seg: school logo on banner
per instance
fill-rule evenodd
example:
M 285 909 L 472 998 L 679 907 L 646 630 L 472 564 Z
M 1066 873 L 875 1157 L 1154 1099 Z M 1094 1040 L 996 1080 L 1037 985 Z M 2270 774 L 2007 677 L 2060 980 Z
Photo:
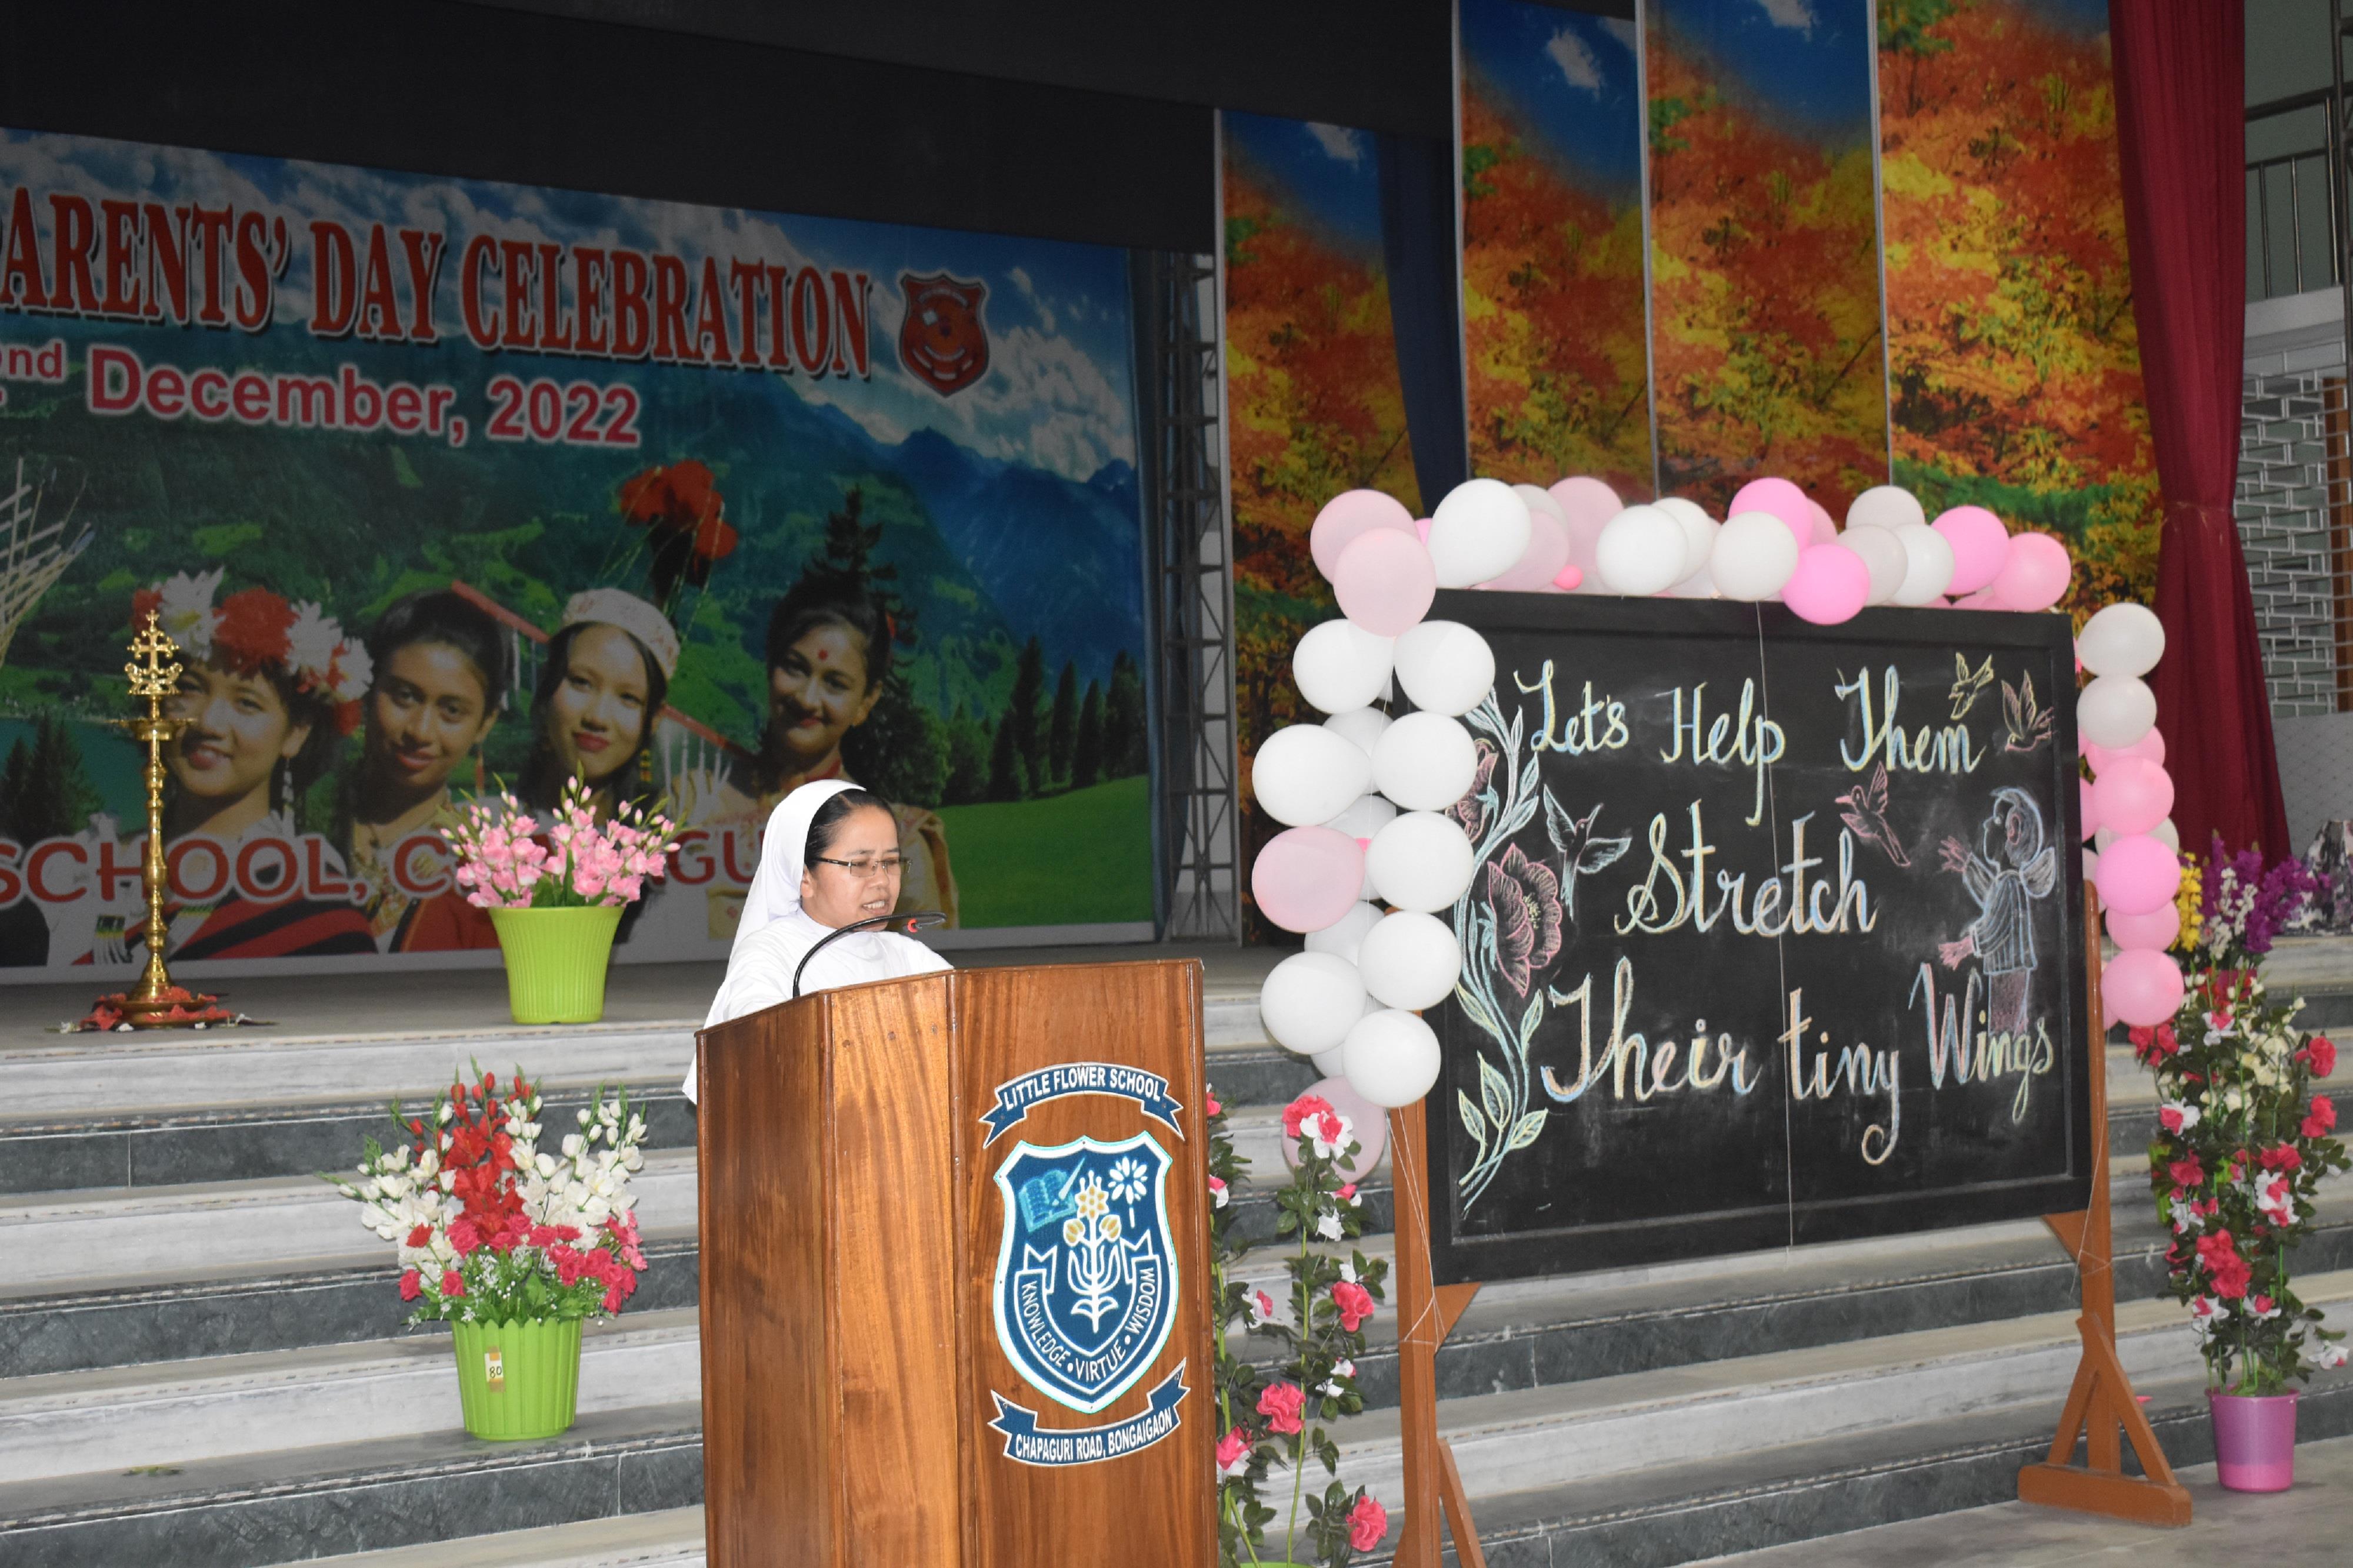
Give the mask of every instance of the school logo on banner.
M 995 1324 L 1002 1350 L 1024 1380 L 1050 1399 L 1082 1414 L 1099 1413 L 1134 1385 L 1156 1358 L 1172 1333 L 1179 1286 L 1166 1200 L 1170 1157 L 1149 1132 L 1110 1144 L 1085 1137 L 1047 1149 L 1018 1142 L 994 1177 L 1004 1204 L 1004 1224 L 993 1297 Z
M 984 282 L 960 280 L 944 272 L 929 275 L 903 274 L 900 279 L 906 301 L 900 338 L 901 359 L 908 370 L 944 397 L 975 383 L 989 367 L 989 346 L 980 310 L 987 291 Z

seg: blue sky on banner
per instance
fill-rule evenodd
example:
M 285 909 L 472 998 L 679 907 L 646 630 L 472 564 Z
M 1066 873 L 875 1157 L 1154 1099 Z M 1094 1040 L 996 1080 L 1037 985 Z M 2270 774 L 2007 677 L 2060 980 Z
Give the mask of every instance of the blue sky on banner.
M 1339 126 L 1227 110 L 1222 117 L 1227 156 L 1260 175 L 1293 220 L 1307 226 L 1332 247 L 1377 271 L 1382 267 L 1381 217 L 1376 142 L 1371 132 Z
M 1870 89 L 1872 0 L 1647 0 L 1651 24 L 1670 31 L 1682 47 L 1714 63 L 1722 89 L 1751 113 L 1825 146 L 1868 142 L 1876 121 Z
M 1535 138 L 1531 148 L 1574 184 L 1616 201 L 1630 203 L 1640 197 L 1641 136 L 1645 117 L 1634 20 L 1588 16 L 1524 0 L 1463 0 L 1459 12 L 1464 65 L 1505 108 L 1523 132 Z
M 0 183 L 103 196 L 219 202 L 279 208 L 295 231 L 294 259 L 280 280 L 275 330 L 301 331 L 312 307 L 306 224 L 313 218 L 439 227 L 450 237 L 438 292 L 445 341 L 465 353 L 454 281 L 464 241 L 478 232 L 534 242 L 670 250 L 691 258 L 761 256 L 772 265 L 844 267 L 871 275 L 871 380 L 785 378 L 805 401 L 834 406 L 879 441 L 892 444 L 926 426 L 980 454 L 1084 480 L 1113 459 L 1134 464 L 1133 366 L 1124 253 L 1114 247 L 794 216 L 36 132 L 0 131 Z M 979 382 L 944 399 L 903 369 L 896 348 L 904 303 L 898 278 L 905 271 L 984 280 L 992 366 Z

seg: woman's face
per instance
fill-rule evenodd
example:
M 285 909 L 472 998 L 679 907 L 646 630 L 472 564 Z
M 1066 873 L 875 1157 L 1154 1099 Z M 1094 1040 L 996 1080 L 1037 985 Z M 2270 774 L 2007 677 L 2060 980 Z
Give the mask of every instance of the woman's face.
M 831 845 L 813 851 L 802 879 L 803 908 L 821 925 L 836 929 L 862 920 L 892 913 L 901 894 L 902 871 L 896 819 L 888 810 L 868 805 L 837 825 Z
M 237 675 L 206 664 L 191 664 L 184 669 L 176 692 L 168 704 L 169 714 L 189 721 L 167 756 L 171 771 L 185 794 L 224 805 L 267 788 L 273 769 L 300 752 L 311 734 L 311 725 L 293 722 L 277 689 L 262 674 Z
M 847 731 L 866 721 L 879 697 L 879 686 L 870 683 L 866 643 L 862 634 L 839 623 L 825 622 L 811 628 L 786 649 L 779 662 L 770 668 L 770 731 L 791 761 L 804 768 L 820 763 L 834 752 Z
M 377 670 L 368 701 L 365 751 L 368 773 L 420 795 L 440 790 L 457 765 L 486 734 L 496 718 L 481 672 L 468 655 L 448 643 L 421 641 L 397 647 Z
M 543 722 L 544 737 L 568 776 L 583 776 L 592 786 L 602 784 L 633 756 L 648 725 L 649 682 L 645 661 L 628 634 L 607 625 L 587 625 L 571 642 L 565 673 L 553 692 Z

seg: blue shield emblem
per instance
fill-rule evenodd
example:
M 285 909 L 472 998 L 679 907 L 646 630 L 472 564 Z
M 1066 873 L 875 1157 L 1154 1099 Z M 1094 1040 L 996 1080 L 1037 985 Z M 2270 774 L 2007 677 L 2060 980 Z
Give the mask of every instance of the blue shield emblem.
M 1148 1131 L 1109 1144 L 1088 1137 L 1048 1149 L 1018 1142 L 994 1175 L 1003 1201 L 1004 1225 L 993 1296 L 995 1322 L 1001 1348 L 1023 1378 L 1044 1395 L 1081 1414 L 1100 1412 L 1133 1386 L 1157 1357 L 1172 1331 L 1178 1282 L 1164 1191 L 1171 1159 Z

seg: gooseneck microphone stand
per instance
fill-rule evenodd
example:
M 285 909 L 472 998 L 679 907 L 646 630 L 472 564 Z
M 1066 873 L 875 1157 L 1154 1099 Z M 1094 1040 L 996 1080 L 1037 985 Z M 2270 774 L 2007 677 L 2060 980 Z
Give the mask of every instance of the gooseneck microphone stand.
M 792 998 L 799 997 L 801 977 L 810 962 L 830 943 L 852 933 L 871 929 L 889 928 L 911 936 L 919 929 L 945 924 L 947 918 L 944 912 L 923 910 L 905 916 L 892 915 L 871 917 L 838 928 L 811 947 L 796 967 L 791 992 Z

